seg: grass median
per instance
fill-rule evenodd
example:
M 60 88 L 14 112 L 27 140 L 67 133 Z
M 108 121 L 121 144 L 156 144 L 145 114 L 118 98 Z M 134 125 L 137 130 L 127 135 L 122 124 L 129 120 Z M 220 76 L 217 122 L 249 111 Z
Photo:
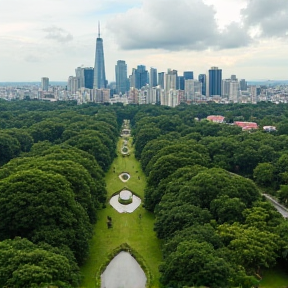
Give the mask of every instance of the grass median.
M 89 257 L 86 262 L 81 268 L 83 279 L 81 287 L 88 288 L 99 287 L 101 266 L 108 261 L 112 251 L 122 244 L 127 243 L 132 249 L 138 253 L 145 262 L 147 268 L 151 275 L 151 287 L 155 288 L 159 286 L 159 275 L 158 267 L 162 258 L 160 247 L 161 243 L 157 238 L 153 230 L 154 222 L 154 214 L 147 211 L 141 206 L 131 213 L 118 213 L 109 203 L 109 199 L 115 192 L 120 190 L 125 187 L 133 192 L 143 200 L 144 196 L 144 190 L 146 183 L 146 179 L 139 162 L 134 158 L 133 147 L 131 147 L 132 138 L 130 138 L 128 143 L 130 154 L 129 156 L 122 156 L 121 149 L 123 142 L 122 137 L 118 142 L 117 153 L 118 157 L 115 159 L 105 177 L 107 189 L 107 199 L 106 208 L 99 211 L 97 216 L 98 220 L 94 228 L 94 235 L 91 242 Z M 120 180 L 118 175 L 125 171 L 131 175 L 130 180 L 124 183 Z M 112 228 L 108 230 L 106 221 L 109 215 L 112 219 Z

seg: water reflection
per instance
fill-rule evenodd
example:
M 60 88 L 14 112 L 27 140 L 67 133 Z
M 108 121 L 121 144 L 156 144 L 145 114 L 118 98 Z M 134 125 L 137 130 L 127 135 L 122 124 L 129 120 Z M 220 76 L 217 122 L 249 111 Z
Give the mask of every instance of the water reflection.
M 140 266 L 134 258 L 127 252 L 122 251 L 111 261 L 104 272 L 101 276 L 101 288 L 145 288 L 145 286 L 147 279 L 144 272 Z

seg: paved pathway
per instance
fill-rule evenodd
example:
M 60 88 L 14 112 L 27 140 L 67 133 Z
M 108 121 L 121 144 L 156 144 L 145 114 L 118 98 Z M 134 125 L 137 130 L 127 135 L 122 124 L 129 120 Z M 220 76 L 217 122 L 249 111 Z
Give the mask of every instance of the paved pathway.
M 269 201 L 272 203 L 272 204 L 277 210 L 284 218 L 288 218 L 288 209 L 279 203 L 269 195 L 264 193 L 262 195 Z

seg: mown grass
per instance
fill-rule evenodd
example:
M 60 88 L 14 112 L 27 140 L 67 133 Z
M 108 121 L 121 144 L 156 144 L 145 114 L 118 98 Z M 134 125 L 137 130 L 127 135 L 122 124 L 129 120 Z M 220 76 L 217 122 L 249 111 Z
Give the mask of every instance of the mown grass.
M 135 159 L 131 143 L 132 139 L 130 137 L 128 144 L 130 155 L 123 157 L 120 151 L 123 144 L 123 139 L 119 139 L 117 151 L 119 156 L 115 159 L 106 175 L 106 182 L 108 195 L 107 200 L 107 207 L 98 212 L 98 220 L 94 228 L 94 235 L 91 244 L 89 258 L 81 268 L 81 272 L 83 276 L 82 287 L 88 288 L 99 287 L 100 271 L 103 264 L 107 263 L 110 253 L 122 244 L 127 243 L 132 249 L 138 253 L 145 262 L 146 266 L 150 272 L 152 277 L 150 286 L 154 288 L 159 287 L 159 274 L 158 267 L 162 258 L 160 247 L 161 243 L 157 238 L 153 230 L 154 219 L 154 215 L 146 210 L 141 206 L 136 209 L 133 213 L 118 213 L 115 209 L 110 206 L 109 201 L 110 197 L 116 192 L 125 187 L 132 191 L 143 199 L 146 182 L 145 176 L 142 171 L 139 162 Z M 123 183 L 118 176 L 123 172 L 128 172 L 131 176 L 128 182 Z M 108 215 L 112 218 L 113 228 L 108 230 L 106 220 Z M 141 219 L 139 216 L 141 213 Z
M 262 288 L 287 288 L 288 286 L 288 276 L 287 272 L 282 269 L 281 267 L 277 266 L 277 267 L 264 271 L 262 280 L 259 287 Z

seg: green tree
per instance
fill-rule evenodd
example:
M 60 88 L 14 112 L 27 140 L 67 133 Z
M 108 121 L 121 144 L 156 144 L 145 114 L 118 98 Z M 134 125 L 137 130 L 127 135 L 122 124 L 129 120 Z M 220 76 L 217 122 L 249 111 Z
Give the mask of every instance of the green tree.
M 223 195 L 211 201 L 210 207 L 210 211 L 216 220 L 219 224 L 227 223 L 242 222 L 244 219 L 242 213 L 246 206 L 239 198 L 231 198 L 227 195 Z
M 70 183 L 62 176 L 46 172 L 41 171 L 37 169 L 33 169 L 26 171 L 21 171 L 10 176 L 4 179 L 0 182 L 0 240 L 11 239 L 17 236 L 27 238 L 35 243 L 38 243 L 43 241 L 53 246 L 67 245 L 73 252 L 79 264 L 82 263 L 87 255 L 89 246 L 88 242 L 91 236 L 92 231 L 87 214 L 81 206 L 75 201 L 73 192 L 70 187 Z
M 14 159 L 4 166 L 0 172 L 0 177 L 2 178 L 7 177 L 13 173 L 21 171 L 26 171 L 32 169 L 37 169 L 51 173 L 59 174 L 65 177 L 70 184 L 75 196 L 75 200 L 82 206 L 88 215 L 91 223 L 96 223 L 96 210 L 99 206 L 100 201 L 107 196 L 102 194 L 102 189 L 97 190 L 98 187 L 96 186 L 94 181 L 91 176 L 85 168 L 81 165 L 77 163 L 70 160 L 63 160 L 59 161 L 53 160 L 47 160 L 42 157 L 32 157 L 28 158 Z
M 226 224 L 219 226 L 219 235 L 221 236 L 222 240 L 227 246 L 230 252 L 230 257 L 231 261 L 246 268 L 246 270 L 252 269 L 257 272 L 258 267 L 267 268 L 271 267 L 276 264 L 276 260 L 278 256 L 278 252 L 280 248 L 280 237 L 276 234 L 266 231 L 262 231 L 254 226 L 246 227 L 237 223 L 233 223 L 232 225 Z
M 21 146 L 18 140 L 4 132 L 0 131 L 0 166 L 6 163 L 10 160 L 16 157 L 20 154 Z
M 179 244 L 176 251 L 171 253 L 165 260 L 164 264 L 159 268 L 162 273 L 160 280 L 167 287 L 181 287 L 185 286 L 194 287 L 205 286 L 213 288 L 226 287 L 230 287 L 229 282 L 231 272 L 230 265 L 224 259 L 219 257 L 215 252 L 212 245 L 205 242 L 200 243 L 194 240 L 190 241 L 184 241 Z
M 259 163 L 256 167 L 253 172 L 253 178 L 254 178 L 256 183 L 263 186 L 267 186 L 265 185 L 271 186 L 275 180 L 275 168 L 273 164 L 267 163 Z
M 288 202 L 288 185 L 280 185 L 280 188 L 278 192 L 276 193 L 278 193 L 278 197 L 281 203 L 282 203 L 287 206 Z
M 59 123 L 52 121 L 45 120 L 40 122 L 33 125 L 29 128 L 29 131 L 35 142 L 43 141 L 48 140 L 51 142 L 53 142 L 56 140 L 61 138 L 62 134 L 65 129 L 65 125 L 61 123 Z
M 58 287 L 74 287 L 79 285 L 80 279 L 79 270 L 75 264 L 70 262 L 65 256 L 56 253 L 50 248 L 47 250 L 38 245 L 34 244 L 26 239 L 16 238 L 13 240 L 6 240 L 0 243 L 0 286 L 9 288 L 16 287 L 30 288 L 31 287 L 38 287 L 46 285 L 54 285 Z
M 212 216 L 208 210 L 186 203 L 180 201 L 176 202 L 168 202 L 166 197 L 165 201 L 160 202 L 159 206 L 159 210 L 156 214 L 156 218 L 154 226 L 154 230 L 156 231 L 157 235 L 160 239 L 171 237 L 175 231 L 179 231 L 196 224 L 202 224 L 209 223 L 212 218 Z

